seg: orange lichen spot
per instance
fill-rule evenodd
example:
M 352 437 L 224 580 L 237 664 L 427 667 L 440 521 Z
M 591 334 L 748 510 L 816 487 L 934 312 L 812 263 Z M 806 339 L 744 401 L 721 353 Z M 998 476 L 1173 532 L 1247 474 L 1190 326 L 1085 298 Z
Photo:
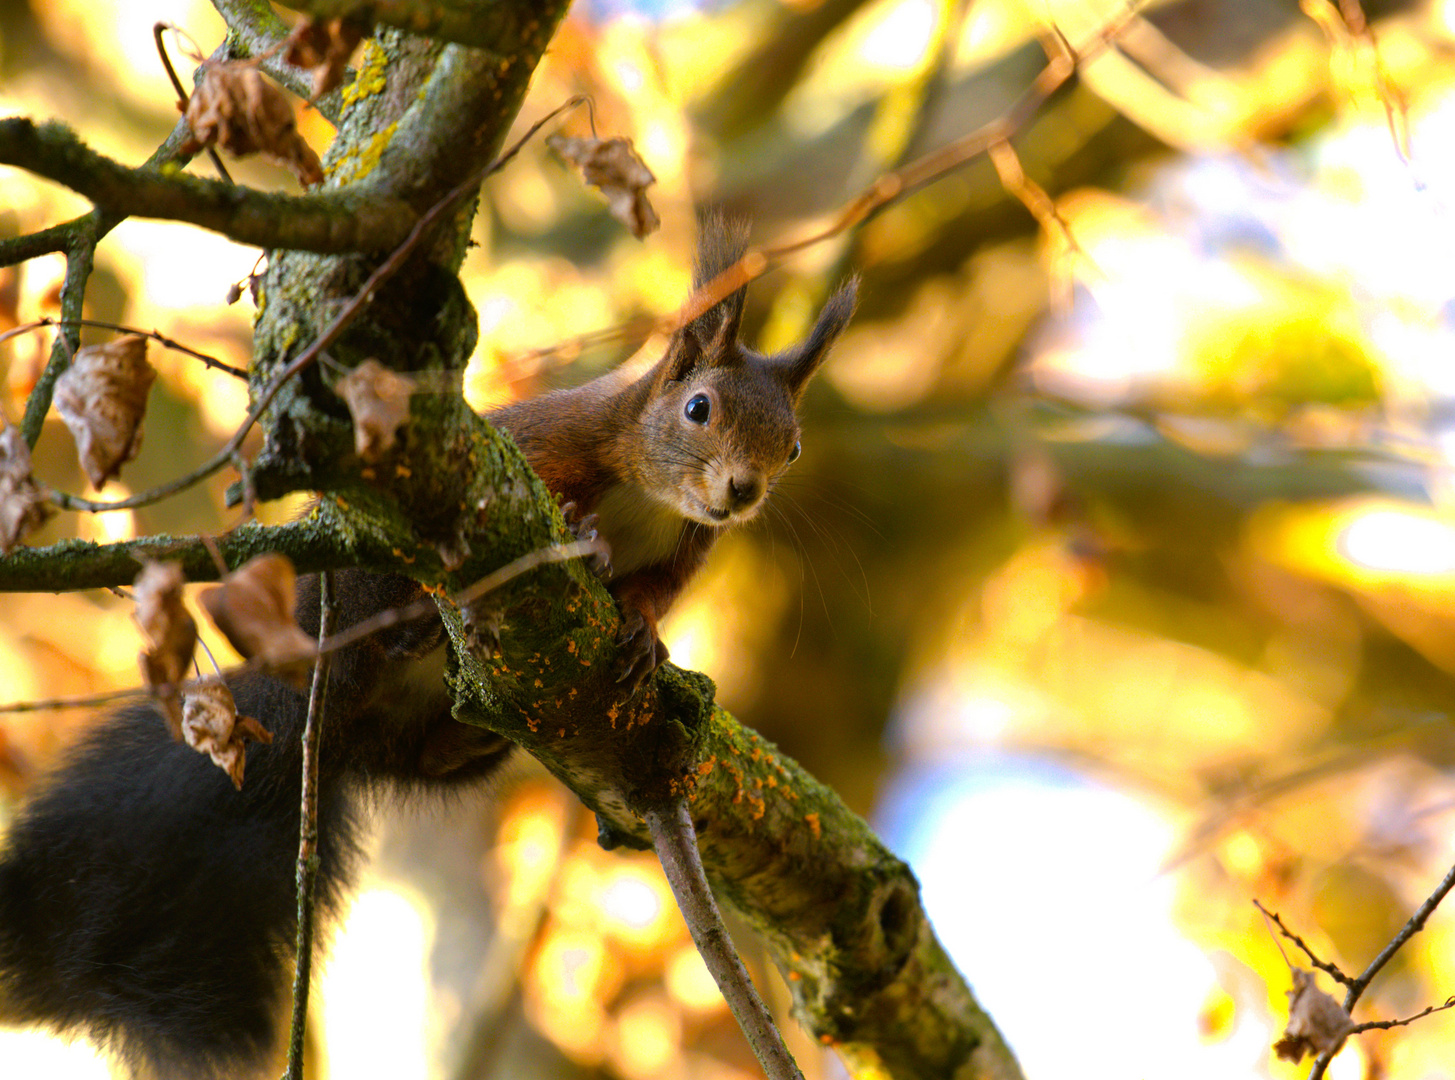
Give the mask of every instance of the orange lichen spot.
M 697 766 L 697 771 L 698 775 L 706 775 L 712 771 L 716 764 L 717 758 L 713 756 L 708 759 Z
M 606 712 L 612 728 L 616 729 L 616 722 L 620 712 L 620 706 L 614 705 Z
M 376 474 L 374 469 L 369 466 L 365 466 L 360 469 L 360 474 L 362 478 L 372 481 L 376 479 Z
M 564 725 L 559 728 L 557 732 L 558 738 L 564 738 L 566 734 L 566 729 Z
M 568 690 L 567 699 L 573 699 L 577 696 L 578 692 L 576 688 L 573 687 Z
M 754 807 L 752 816 L 754 820 L 761 820 L 764 816 L 766 812 L 766 804 L 765 800 L 758 796 L 749 796 L 749 803 Z
M 821 838 L 821 825 L 820 818 L 818 813 L 809 813 L 804 816 L 804 820 L 808 825 L 815 839 Z
M 525 715 L 525 721 L 529 730 L 533 733 L 537 732 L 539 723 L 538 719 L 529 715 Z
M 405 464 L 399 463 L 395 467 L 395 474 L 396 478 L 406 479 L 412 477 L 412 472 Z
M 787 977 L 790 982 L 796 982 L 801 981 L 802 977 L 800 973 L 795 971 L 790 971 L 787 976 Z
M 819 1038 L 820 1043 L 825 1046 L 830 1046 L 834 1045 L 834 1038 L 829 1034 L 825 1033 L 820 1035 Z
M 760 748 L 754 747 L 750 756 L 752 761 L 756 762 L 760 760 L 762 756 L 762 752 Z
M 535 688 L 543 688 L 543 681 L 538 677 L 533 680 L 533 684 Z
M 421 587 L 423 591 L 433 596 L 444 596 L 446 591 L 442 584 L 423 584 Z
M 341 509 L 346 511 L 350 509 L 348 502 L 341 496 L 335 495 L 333 497 L 335 502 Z
M 568 654 L 575 655 L 577 651 L 577 646 L 575 640 L 568 639 L 566 645 L 566 650 Z
M 769 788 L 777 789 L 778 785 L 778 781 L 776 777 L 771 776 L 767 777 L 765 782 Z
M 391 549 L 392 555 L 407 565 L 410 565 L 416 562 L 417 556 L 406 555 L 404 551 L 397 547 Z

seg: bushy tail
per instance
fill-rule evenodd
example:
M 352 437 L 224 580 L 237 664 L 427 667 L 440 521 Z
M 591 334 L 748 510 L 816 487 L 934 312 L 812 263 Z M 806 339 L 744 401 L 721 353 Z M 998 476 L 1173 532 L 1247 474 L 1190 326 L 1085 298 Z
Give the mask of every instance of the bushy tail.
M 278 1023 L 295 934 L 294 863 L 298 839 L 300 760 L 297 744 L 303 701 L 294 691 L 269 679 L 235 687 L 241 713 L 266 717 L 275 737 L 272 746 L 251 748 L 242 792 L 204 756 L 172 741 L 160 717 L 147 706 L 128 710 L 99 727 L 19 815 L 0 860 L 0 1014 L 85 1034 L 132 1066 L 158 1076 L 219 1076 L 253 1072 L 271 1060 L 278 1044 Z M 321 785 L 319 901 L 326 907 L 337 902 L 353 861 L 354 812 L 349 795 L 337 780 Z
M 161 1077 L 234 1077 L 257 1074 L 275 1058 L 296 930 L 295 863 L 300 819 L 301 733 L 307 710 L 307 696 L 271 677 L 249 676 L 231 684 L 240 713 L 258 718 L 273 734 L 272 745 L 249 747 L 242 791 L 205 757 L 174 741 L 150 705 L 128 709 L 100 724 L 19 813 L 0 852 L 0 1020 L 40 1023 L 91 1037 L 137 1071 Z M 324 720 L 319 789 L 318 902 L 324 915 L 343 898 L 356 859 L 357 799 L 377 789 L 414 790 L 472 781 L 493 771 L 510 751 L 506 739 L 454 721 L 441 679 L 443 631 L 437 618 L 425 618 L 367 638 L 335 656 Z M 418 598 L 419 586 L 402 578 L 349 571 L 338 576 L 342 626 Z M 301 579 L 299 624 L 316 634 L 318 602 L 315 581 Z

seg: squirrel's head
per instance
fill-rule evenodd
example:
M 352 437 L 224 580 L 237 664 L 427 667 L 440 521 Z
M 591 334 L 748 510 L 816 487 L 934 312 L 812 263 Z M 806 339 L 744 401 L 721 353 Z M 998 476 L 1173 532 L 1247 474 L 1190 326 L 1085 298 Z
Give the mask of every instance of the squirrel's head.
M 756 513 L 776 479 L 799 456 L 801 445 L 796 408 L 805 388 L 852 315 L 857 298 L 857 283 L 851 279 L 826 302 L 805 342 L 768 357 L 742 345 L 738 339 L 745 289 L 741 288 L 679 329 L 653 373 L 651 397 L 641 418 L 647 445 L 656 448 L 651 461 L 641 465 L 652 474 L 642 477 L 649 490 L 669 494 L 678 511 L 691 520 L 718 526 L 746 520 Z M 738 260 L 746 248 L 746 227 L 714 215 L 704 218 L 693 287 L 700 287 Z

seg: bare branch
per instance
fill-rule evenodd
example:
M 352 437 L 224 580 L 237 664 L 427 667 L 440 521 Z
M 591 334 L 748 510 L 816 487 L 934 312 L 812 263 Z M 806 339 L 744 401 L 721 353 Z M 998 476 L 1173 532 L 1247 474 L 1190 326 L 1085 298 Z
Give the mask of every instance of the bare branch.
M 314 904 L 318 864 L 317 849 L 318 755 L 331 661 L 330 655 L 322 651 L 322 645 L 332 630 L 337 615 L 332 586 L 332 575 L 326 572 L 320 576 L 320 601 L 319 652 L 315 659 L 310 694 L 302 739 L 302 768 L 300 828 L 296 873 L 297 891 L 297 913 L 296 958 L 287 1070 L 284 1080 L 302 1080 L 304 1042 L 311 971 Z
M 1337 965 L 1319 959 L 1302 938 L 1290 930 L 1283 922 L 1278 914 L 1267 909 L 1259 900 L 1254 899 L 1252 904 L 1273 924 L 1284 937 L 1295 945 L 1306 955 L 1312 966 L 1326 973 L 1337 982 L 1347 987 L 1353 985 L 1355 980 L 1343 972 Z
M 695 944 L 769 1080 L 802 1080 L 802 1075 L 749 976 L 728 933 L 708 883 L 698 849 L 696 832 L 685 798 L 678 796 L 669 806 L 647 809 L 645 816 L 659 860 Z

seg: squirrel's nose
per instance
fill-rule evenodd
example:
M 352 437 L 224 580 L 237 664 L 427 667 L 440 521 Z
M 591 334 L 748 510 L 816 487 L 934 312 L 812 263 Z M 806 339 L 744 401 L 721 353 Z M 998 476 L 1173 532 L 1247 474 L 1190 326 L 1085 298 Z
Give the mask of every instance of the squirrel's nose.
M 745 477 L 734 477 L 729 480 L 729 488 L 730 496 L 734 509 L 742 509 L 750 506 L 757 502 L 763 493 L 763 482 L 760 477 L 751 474 Z

